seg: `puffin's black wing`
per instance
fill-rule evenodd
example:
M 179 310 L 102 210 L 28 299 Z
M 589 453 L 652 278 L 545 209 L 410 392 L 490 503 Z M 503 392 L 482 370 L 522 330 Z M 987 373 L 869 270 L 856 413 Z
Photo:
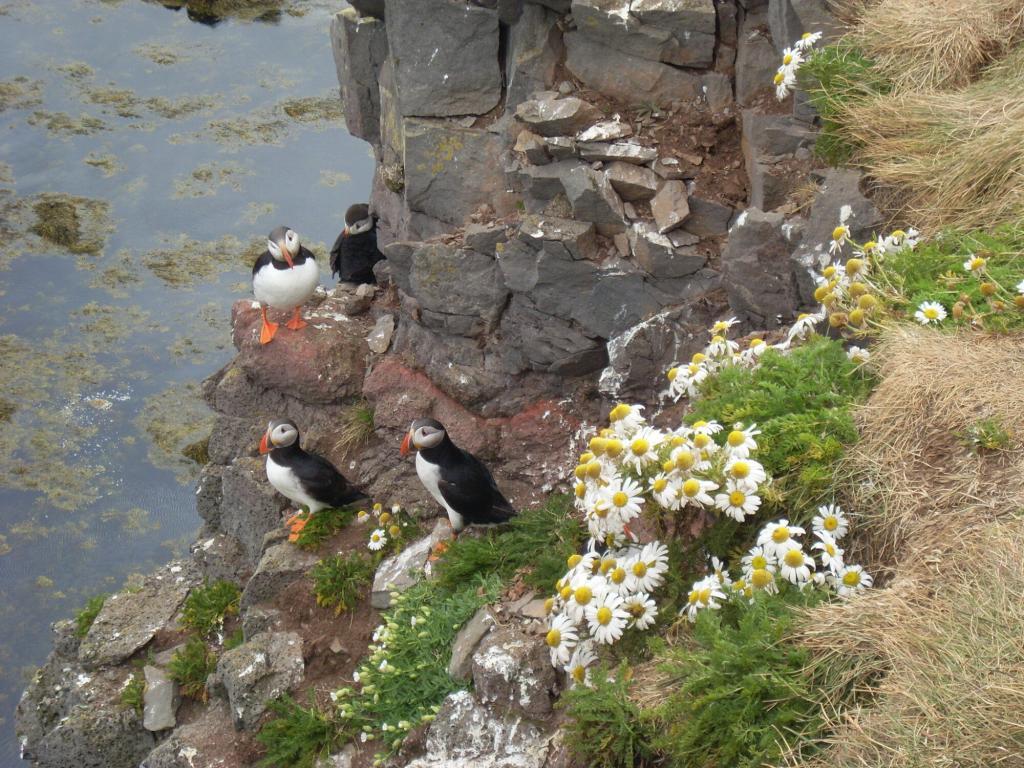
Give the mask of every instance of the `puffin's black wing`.
M 376 231 L 372 230 L 358 234 L 350 234 L 341 238 L 339 243 L 335 243 L 338 249 L 337 270 L 339 280 L 347 282 L 362 283 L 375 283 L 376 279 L 372 267 L 379 261 L 385 258 L 377 246 Z M 335 267 L 332 250 L 332 270 Z
M 333 507 L 342 507 L 362 501 L 367 501 L 368 497 L 361 491 L 351 485 L 331 463 L 317 455 L 306 453 L 302 460 L 295 462 L 289 466 L 298 478 L 307 493 L 318 500 Z
M 330 265 L 332 277 L 336 277 L 340 274 L 341 270 L 342 249 L 343 243 L 346 238 L 346 233 L 342 232 L 337 238 L 332 247 L 330 253 Z
M 515 515 L 516 511 L 498 488 L 490 471 L 478 458 L 458 448 L 461 460 L 446 466 L 438 482 L 439 489 L 446 502 L 470 524 L 496 524 L 505 522 Z
M 253 266 L 252 273 L 254 277 L 262 268 L 273 262 L 273 258 L 268 250 L 265 250 L 255 262 Z

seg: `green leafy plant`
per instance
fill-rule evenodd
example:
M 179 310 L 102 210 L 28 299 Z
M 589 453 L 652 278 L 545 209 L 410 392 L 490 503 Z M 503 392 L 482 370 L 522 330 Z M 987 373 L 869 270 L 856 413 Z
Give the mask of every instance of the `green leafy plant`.
M 178 650 L 173 656 L 169 666 L 169 673 L 172 679 L 178 683 L 183 694 L 197 700 L 205 702 L 207 698 L 206 685 L 207 678 L 216 670 L 217 656 L 213 651 L 209 649 L 202 638 L 193 636 L 187 642 L 184 648 Z
M 303 549 L 310 550 L 315 550 L 327 539 L 348 525 L 355 517 L 354 511 L 349 508 L 325 508 L 310 516 L 295 540 L 296 545 Z
M 241 593 L 236 584 L 225 580 L 220 580 L 202 587 L 192 590 L 184 604 L 181 624 L 205 637 L 222 628 L 225 617 L 238 614 Z
M 122 705 L 133 710 L 141 716 L 144 709 L 144 695 L 146 688 L 146 684 L 144 675 L 142 669 L 136 669 L 132 673 L 127 683 L 121 692 L 120 699 Z
M 642 714 L 653 735 L 651 745 L 672 767 L 689 768 L 717 765 L 753 768 L 778 764 L 788 744 L 811 748 L 822 727 L 818 697 L 809 679 L 802 673 L 809 657 L 808 651 L 784 640 L 793 620 L 790 602 L 804 604 L 821 599 L 815 592 L 790 591 L 783 597 L 757 593 L 752 605 L 740 600 L 717 611 L 705 611 L 697 616 L 692 642 L 673 647 L 663 646 L 656 656 L 662 681 L 649 698 L 660 702 Z
M 245 643 L 244 632 L 242 628 L 238 626 L 229 636 L 224 639 L 223 646 L 224 650 L 231 650 Z
M 570 715 L 566 729 L 568 747 L 586 765 L 601 768 L 629 768 L 651 764 L 653 754 L 650 745 L 654 735 L 642 720 L 640 708 L 630 700 L 629 693 L 631 670 L 623 663 L 612 677 L 606 668 L 598 667 L 591 673 L 591 686 L 577 686 L 564 694 L 558 705 Z
M 309 707 L 305 709 L 289 696 L 285 695 L 279 699 L 268 703 L 268 708 L 276 716 L 265 724 L 256 737 L 266 749 L 266 754 L 259 765 L 278 768 L 313 768 L 318 758 L 328 754 L 331 748 L 339 743 L 338 732 L 329 713 L 324 712 L 317 707 L 311 697 Z
M 977 453 L 1002 451 L 1010 447 L 1012 437 L 1010 433 L 996 418 L 986 418 L 976 422 L 967 429 L 962 437 L 965 444 Z
M 312 575 L 317 604 L 323 607 L 334 607 L 336 615 L 352 608 L 365 594 L 373 578 L 376 562 L 370 555 L 362 552 L 338 554 L 321 560 L 312 570 Z
M 107 595 L 102 594 L 91 597 L 87 602 L 85 606 L 76 614 L 75 619 L 76 628 L 75 633 L 78 638 L 84 638 L 88 633 L 92 625 L 107 599 Z

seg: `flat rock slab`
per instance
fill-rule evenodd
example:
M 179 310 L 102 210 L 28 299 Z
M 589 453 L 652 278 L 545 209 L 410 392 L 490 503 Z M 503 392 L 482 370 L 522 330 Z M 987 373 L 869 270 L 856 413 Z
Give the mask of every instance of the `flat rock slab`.
M 249 731 L 255 729 L 268 704 L 300 683 L 304 678 L 303 642 L 301 636 L 294 632 L 264 632 L 240 646 L 224 653 L 217 664 L 217 674 L 226 692 L 235 729 Z
M 143 723 L 145 728 L 150 731 L 160 731 L 174 727 L 176 723 L 177 693 L 176 683 L 169 677 L 165 671 L 157 667 L 146 665 L 144 669 L 145 682 Z
M 651 208 L 659 233 L 664 234 L 683 225 L 690 212 L 689 208 L 687 191 L 685 183 L 681 181 L 665 181 L 660 189 L 651 201 Z
M 212 699 L 206 707 L 201 708 L 192 721 L 175 729 L 168 738 L 155 747 L 139 764 L 139 768 L 223 768 L 230 765 L 237 765 L 236 742 L 231 737 L 232 725 L 227 703 L 218 699 Z
M 452 653 L 448 669 L 449 676 L 456 680 L 464 681 L 471 677 L 472 669 L 472 656 L 479 643 L 495 624 L 489 608 L 485 606 L 479 610 L 459 631 L 452 645 Z
M 525 633 L 516 623 L 493 630 L 483 641 L 472 659 L 472 675 L 475 694 L 484 703 L 534 719 L 540 719 L 550 714 L 554 697 L 558 687 L 554 669 L 542 637 Z
M 149 642 L 157 631 L 167 626 L 183 602 L 191 587 L 199 583 L 193 568 L 189 563 L 173 562 L 147 578 L 141 589 L 117 593 L 108 598 L 79 647 L 78 660 L 89 669 L 115 664 L 125 660 Z
M 429 555 L 436 544 L 451 537 L 451 529 L 446 519 L 438 520 L 432 533 L 408 546 L 400 552 L 386 559 L 379 565 L 374 578 L 371 596 L 371 605 L 380 610 L 387 609 L 390 605 L 392 592 L 402 592 L 417 583 L 424 578 Z
M 574 96 L 562 97 L 550 92 L 543 94 L 539 97 L 522 103 L 516 110 L 516 118 L 527 124 L 534 133 L 549 137 L 573 134 L 590 126 L 603 117 L 600 110 L 592 104 Z
M 625 202 L 635 202 L 649 200 L 657 193 L 660 180 L 657 174 L 648 168 L 624 162 L 617 161 L 611 163 L 605 171 L 606 176 L 614 189 Z
M 297 547 L 288 541 L 267 548 L 260 560 L 256 570 L 246 585 L 240 600 L 241 611 L 246 611 L 251 607 L 259 603 L 270 601 L 296 581 L 304 577 L 319 561 L 316 556 Z
M 223 532 L 236 538 L 242 544 L 248 564 L 253 567 L 259 562 L 263 549 L 263 541 L 266 534 L 282 527 L 281 513 L 288 505 L 288 500 L 276 492 L 266 479 L 265 459 L 249 456 L 243 456 L 234 460 L 222 473 L 222 485 L 221 528 Z

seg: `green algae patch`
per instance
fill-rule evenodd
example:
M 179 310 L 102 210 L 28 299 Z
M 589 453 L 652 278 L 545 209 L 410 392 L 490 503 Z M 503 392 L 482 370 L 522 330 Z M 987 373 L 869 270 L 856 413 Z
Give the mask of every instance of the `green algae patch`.
M 169 286 L 179 288 L 190 287 L 216 279 L 228 271 L 238 272 L 246 264 L 250 267 L 263 248 L 250 258 L 249 256 L 258 245 L 266 241 L 259 239 L 247 244 L 235 236 L 227 235 L 215 241 L 197 241 L 182 235 L 176 239 L 167 241 L 166 246 L 145 252 L 141 257 L 141 263 L 154 275 Z
M 211 120 L 199 137 L 213 140 L 229 151 L 237 151 L 244 146 L 265 145 L 280 145 L 288 130 L 288 125 L 284 120 L 257 114 Z
M 95 72 L 89 64 L 79 61 L 74 61 L 56 67 L 56 70 L 72 81 L 79 81 L 88 79 L 94 76 Z
M 4 399 L 0 398 L 0 423 L 9 421 L 16 411 L 18 406 Z
M 341 184 L 347 183 L 351 181 L 351 177 L 349 173 L 325 170 L 321 170 L 319 183 L 322 186 L 333 188 Z
M 27 109 L 37 106 L 42 103 L 42 81 L 34 80 L 24 76 L 19 76 L 11 79 L 0 81 L 0 113 L 10 109 Z
M 35 111 L 28 119 L 28 123 L 33 126 L 43 126 L 52 137 L 66 138 L 72 135 L 93 135 L 101 131 L 110 130 L 103 120 L 84 113 L 77 117 L 61 112 Z
M 307 97 L 290 99 L 279 104 L 282 111 L 291 119 L 297 122 L 307 124 L 313 124 L 330 121 L 337 121 L 343 119 L 342 103 L 336 94 L 331 96 Z
M 182 450 L 182 455 L 194 462 L 199 466 L 203 466 L 210 462 L 209 447 L 209 436 L 201 440 L 196 441 L 185 446 Z
M 15 184 L 15 178 L 13 168 L 7 163 L 0 161 L 0 184 L 7 184 L 11 185 Z
M 111 227 L 109 217 L 109 204 L 104 201 L 58 193 L 44 193 L 38 197 L 32 207 L 37 220 L 29 230 L 49 243 L 58 246 L 74 254 L 99 254 L 103 249 Z
M 135 262 L 130 251 L 122 248 L 103 268 L 96 271 L 89 284 L 89 288 L 105 290 L 112 298 L 128 298 L 130 288 L 137 286 L 143 282 L 139 267 Z
M 214 109 L 216 105 L 215 97 L 209 95 L 185 96 L 177 98 L 158 97 L 140 98 L 133 90 L 111 86 L 99 87 L 79 85 L 87 101 L 102 107 L 104 112 L 113 113 L 120 117 L 134 119 L 141 118 L 148 112 L 165 119 L 179 119 Z M 133 127 L 146 127 L 142 124 Z
M 215 23 L 229 18 L 244 21 L 277 22 L 287 4 L 286 0 L 159 0 L 160 4 L 168 8 L 177 9 L 185 8 L 192 19 L 206 23 Z
M 217 194 L 218 189 L 223 186 L 227 186 L 237 192 L 242 191 L 243 186 L 242 181 L 244 177 L 253 175 L 252 169 L 233 163 L 221 163 L 213 162 L 196 167 L 190 174 L 177 177 L 174 181 L 174 199 L 210 197 Z
M 173 471 L 180 482 L 187 483 L 195 479 L 199 466 L 194 460 L 185 456 L 184 451 L 190 446 L 207 439 L 213 427 L 214 419 L 213 414 L 202 399 L 199 386 L 193 383 L 174 385 L 165 390 L 146 399 L 142 411 L 136 420 L 136 427 L 150 438 L 149 461 L 155 466 Z
M 92 167 L 96 168 L 102 172 L 104 177 L 111 177 L 123 171 L 124 167 L 120 162 L 116 155 L 109 153 L 101 153 L 91 152 L 83 159 L 83 163 Z
M 242 220 L 247 224 L 254 225 L 264 219 L 267 219 L 275 213 L 277 206 L 273 203 L 261 203 L 249 202 L 246 208 L 242 215 Z M 273 228 L 271 225 L 268 230 Z

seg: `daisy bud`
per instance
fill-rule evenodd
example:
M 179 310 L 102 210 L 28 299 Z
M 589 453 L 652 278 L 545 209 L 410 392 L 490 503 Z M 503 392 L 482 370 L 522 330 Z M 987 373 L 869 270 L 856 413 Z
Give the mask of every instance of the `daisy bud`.
M 579 461 L 580 464 L 585 464 L 589 463 L 595 459 L 595 454 L 589 451 L 581 454 Z
M 863 325 L 864 319 L 864 311 L 859 308 L 854 308 L 849 314 L 849 322 L 855 326 L 859 326 Z
M 583 480 L 587 475 L 587 465 L 582 464 L 575 467 L 574 472 L 574 476 L 578 479 Z
M 963 303 L 958 301 L 953 306 L 952 310 L 952 314 L 953 318 L 958 320 L 962 318 L 964 314 L 965 308 Z
M 585 484 L 581 483 L 577 483 L 574 487 L 574 493 L 577 499 L 581 499 L 585 497 L 586 493 L 586 488 Z
M 966 304 L 964 305 L 969 304 L 971 300 L 969 295 L 965 293 L 961 293 L 956 301 Z
M 391 525 L 388 530 L 388 531 L 392 538 L 397 538 L 401 534 L 401 530 L 399 526 L 395 525 Z
M 862 271 L 864 264 L 863 260 L 856 258 L 851 258 L 846 262 L 845 269 L 847 275 L 852 277 Z
M 600 455 L 604 452 L 607 441 L 604 437 L 595 437 L 590 440 L 588 445 L 590 452 L 596 455 Z
M 1005 310 L 1006 306 L 1004 302 L 1000 300 L 996 300 L 992 302 L 992 309 L 997 312 L 1001 312 Z
M 831 327 L 839 329 L 844 327 L 849 323 L 849 319 L 846 313 L 838 312 L 830 315 L 829 318 L 829 323 Z
M 621 441 L 617 439 L 611 439 L 607 441 L 605 452 L 609 457 L 614 458 L 618 457 L 621 453 L 623 449 L 623 445 Z
M 989 297 L 995 294 L 998 288 L 992 283 L 986 282 L 981 284 L 980 289 L 982 296 Z
M 586 464 L 586 475 L 592 479 L 597 479 L 600 477 L 602 469 L 601 464 L 596 461 Z
M 391 514 L 385 511 L 381 513 L 379 517 L 379 521 L 381 525 L 386 525 L 391 519 Z
M 822 271 L 822 275 L 827 279 L 831 279 L 835 275 L 836 271 L 836 267 L 833 265 L 829 265 Z
M 858 298 L 857 304 L 859 308 L 866 311 L 872 309 L 877 306 L 878 302 L 877 298 L 870 294 L 865 293 Z
M 828 284 L 823 285 L 815 289 L 814 294 L 814 298 L 816 301 L 823 302 L 824 297 L 830 293 L 830 289 Z
M 823 306 L 830 307 L 836 303 L 837 299 L 834 293 L 828 292 L 823 297 L 820 301 Z
M 867 286 L 862 282 L 852 282 L 849 287 L 849 292 L 852 297 L 857 297 L 865 294 L 868 290 Z
M 678 374 L 678 368 L 673 366 L 667 373 L 667 377 L 670 382 L 673 382 L 676 378 Z
M 1018 295 L 1014 297 L 1014 303 L 1016 307 L 1020 309 L 1024 309 L 1024 295 Z

